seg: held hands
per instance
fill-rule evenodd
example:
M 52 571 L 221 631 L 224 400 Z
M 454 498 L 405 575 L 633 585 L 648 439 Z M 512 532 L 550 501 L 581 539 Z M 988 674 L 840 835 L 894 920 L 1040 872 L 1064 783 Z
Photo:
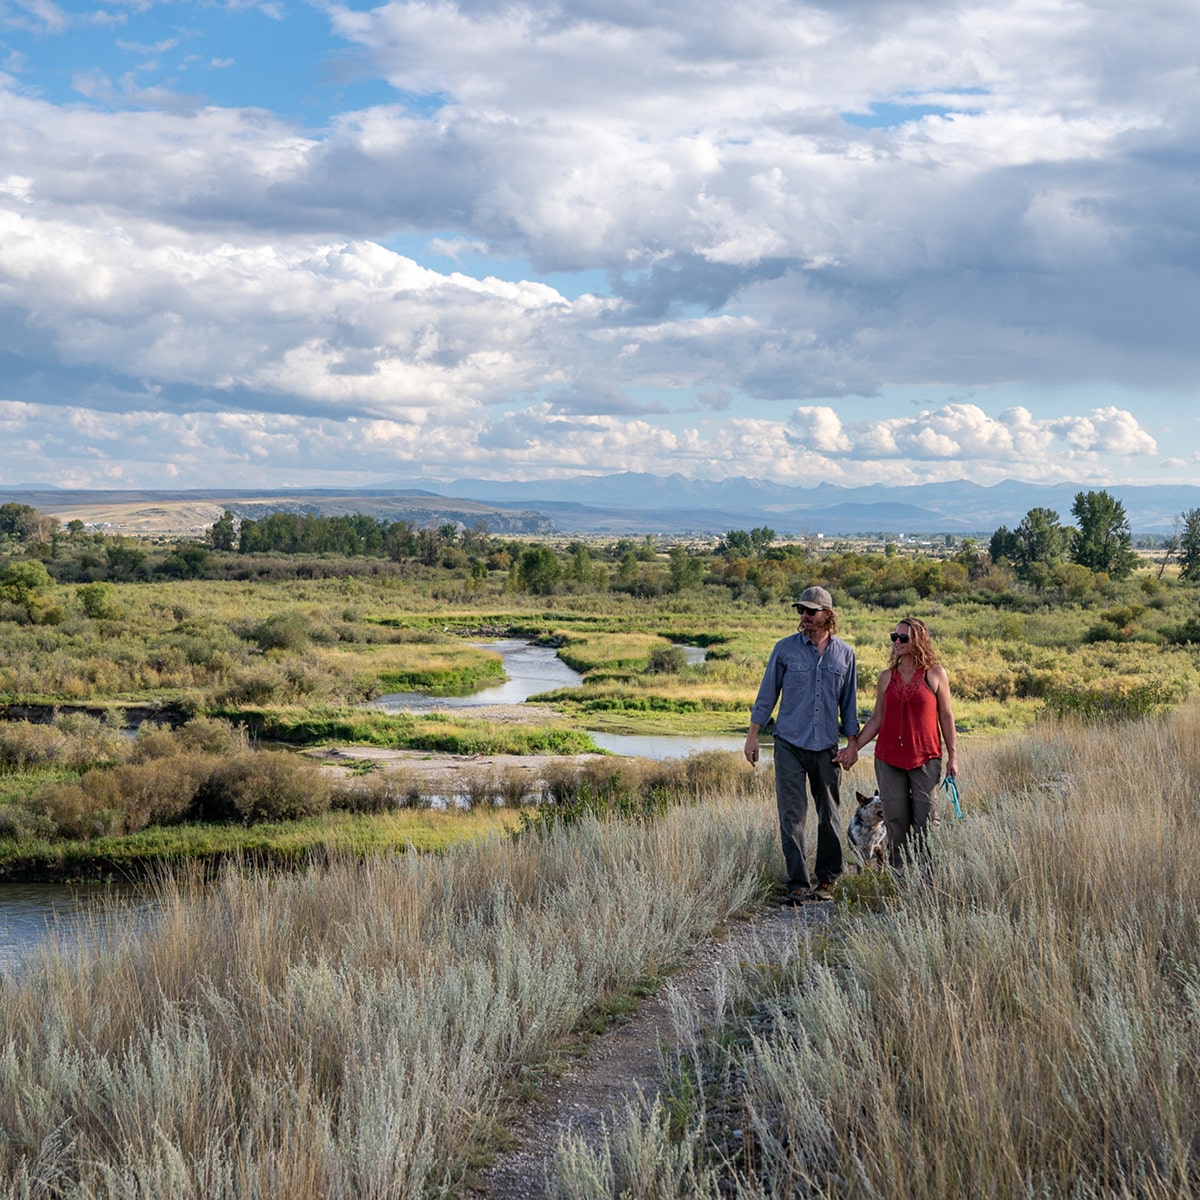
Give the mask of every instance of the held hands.
M 857 748 L 852 738 L 846 746 L 836 752 L 833 758 L 843 770 L 848 770 L 856 764 L 858 757 Z

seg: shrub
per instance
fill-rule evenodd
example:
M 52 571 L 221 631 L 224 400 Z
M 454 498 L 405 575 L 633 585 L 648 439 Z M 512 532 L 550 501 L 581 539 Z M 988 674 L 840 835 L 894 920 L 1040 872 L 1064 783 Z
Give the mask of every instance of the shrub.
M 153 824 L 168 824 L 181 820 L 188 814 L 209 770 L 209 762 L 200 756 L 179 756 L 173 758 L 168 771 L 158 762 L 128 763 L 109 768 L 96 768 L 85 773 L 78 783 L 46 785 L 35 794 L 31 806 L 50 817 L 59 836 L 78 839 L 134 833 Z
M 209 754 L 223 756 L 247 750 L 249 746 L 248 736 L 244 728 L 222 719 L 205 717 L 194 717 L 176 732 L 176 739 L 189 749 Z
M 649 656 L 647 671 L 654 674 L 678 674 L 687 664 L 687 655 L 682 646 L 674 645 L 654 647 Z
M 38 724 L 26 721 L 0 724 L 0 764 L 7 768 L 22 771 L 38 766 L 59 762 L 65 754 L 67 739 L 63 732 L 54 725 Z
M 394 770 L 384 771 L 374 769 L 368 774 L 342 780 L 332 786 L 330 806 L 335 809 L 355 813 L 379 813 L 419 805 L 422 799 L 419 776 L 403 771 Z
M 81 768 L 119 760 L 124 757 L 125 749 L 119 728 L 93 715 L 76 713 L 64 715 L 47 724 L 24 721 L 0 723 L 0 766 L 16 770 L 21 770 L 54 764 Z
M 108 620 L 118 619 L 122 614 L 121 608 L 116 602 L 114 589 L 110 584 L 102 582 L 93 582 L 77 587 L 77 594 L 84 613 L 89 619 Z
M 264 704 L 276 699 L 283 699 L 288 693 L 288 681 L 283 671 L 275 663 L 261 663 L 254 667 L 241 670 L 234 674 L 227 685 L 216 693 L 215 700 L 218 705 L 229 705 Z
M 307 620 L 299 612 L 273 614 L 251 629 L 248 636 L 263 650 L 284 650 L 295 651 L 303 649 L 309 640 L 309 629 Z
M 211 775 L 200 801 L 207 815 L 238 815 L 247 822 L 290 820 L 316 815 L 329 809 L 332 796 L 332 783 L 314 764 L 285 751 L 245 751 L 223 761 Z
M 510 764 L 500 769 L 496 778 L 496 802 L 511 808 L 519 808 L 533 801 L 540 791 L 540 782 L 530 770 L 518 765 Z
M 132 762 L 143 762 L 170 758 L 178 755 L 197 754 L 214 757 L 225 757 L 248 749 L 248 739 L 244 730 L 224 720 L 197 716 L 176 730 L 160 724 L 145 723 L 139 730 L 130 755 Z
M 1084 688 L 1076 689 L 1060 686 L 1046 689 L 1044 713 L 1058 719 L 1074 719 L 1089 724 L 1135 720 L 1159 713 L 1178 698 L 1174 689 L 1158 681 L 1117 688 Z
M 1200 618 L 1192 618 L 1164 631 L 1167 642 L 1174 645 L 1188 645 L 1200 643 Z

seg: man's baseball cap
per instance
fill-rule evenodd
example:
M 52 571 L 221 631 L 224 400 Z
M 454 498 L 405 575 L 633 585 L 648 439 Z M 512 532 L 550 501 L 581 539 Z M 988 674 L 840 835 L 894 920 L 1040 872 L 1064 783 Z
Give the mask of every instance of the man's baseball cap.
M 793 602 L 793 607 L 798 610 L 804 608 L 833 610 L 833 601 L 831 595 L 825 588 L 818 586 L 811 586 L 804 590 L 797 601 Z

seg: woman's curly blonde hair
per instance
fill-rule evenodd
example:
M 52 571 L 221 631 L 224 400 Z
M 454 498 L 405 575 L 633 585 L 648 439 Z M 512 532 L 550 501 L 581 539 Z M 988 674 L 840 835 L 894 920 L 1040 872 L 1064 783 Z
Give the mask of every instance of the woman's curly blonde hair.
M 911 659 L 918 669 L 926 669 L 939 663 L 927 625 L 921 619 L 905 617 L 897 621 L 897 626 L 906 626 L 910 635 L 910 643 L 912 648 Z M 889 669 L 897 666 L 899 658 L 896 648 L 897 644 L 893 642 L 889 664 Z

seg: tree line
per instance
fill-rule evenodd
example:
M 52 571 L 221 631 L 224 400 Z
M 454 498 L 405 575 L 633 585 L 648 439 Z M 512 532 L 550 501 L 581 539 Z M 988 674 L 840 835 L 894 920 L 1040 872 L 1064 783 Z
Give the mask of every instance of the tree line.
M 1078 492 L 1071 510 L 1077 526 L 1063 526 L 1058 513 L 1042 506 L 1030 509 L 1014 531 L 1003 525 L 992 534 L 988 551 L 993 562 L 1010 564 L 1019 578 L 1036 584 L 1044 581 L 1058 563 L 1071 562 L 1117 581 L 1129 577 L 1139 560 L 1132 547 L 1132 536 L 1123 503 L 1106 491 Z M 1172 556 L 1177 556 L 1182 579 L 1200 582 L 1200 509 L 1191 509 L 1176 516 L 1172 535 L 1164 539 L 1162 568 Z
M 973 539 L 946 537 L 938 553 L 899 553 L 896 542 L 870 553 L 826 544 L 779 542 L 773 529 L 729 530 L 713 544 L 657 546 L 653 534 L 604 544 L 579 539 L 561 544 L 494 537 L 481 525 L 469 530 L 454 522 L 420 529 L 407 520 L 387 521 L 363 514 L 340 515 L 276 512 L 257 520 L 237 519 L 227 509 L 201 538 L 164 547 L 87 530 L 76 520 L 66 526 L 26 505 L 0 504 L 0 596 L 27 620 L 50 624 L 58 610 L 47 599 L 54 583 L 92 584 L 170 578 L 268 578 L 440 568 L 460 580 L 459 588 L 497 587 L 537 595 L 614 591 L 645 599 L 716 587 L 736 601 L 767 605 L 789 599 L 815 578 L 862 602 L 900 608 L 934 597 L 950 603 L 967 599 L 1003 607 L 1085 601 L 1130 575 L 1137 561 L 1124 505 L 1106 491 L 1080 491 L 1071 510 L 1076 525 L 1066 527 L 1053 509 L 1033 507 L 1014 530 L 998 527 L 984 549 Z M 1159 573 L 1175 558 L 1182 580 L 1200 583 L 1200 508 L 1178 514 L 1172 535 L 1163 539 Z M 88 591 L 88 606 L 100 613 L 105 599 Z M 381 565 L 354 567 L 362 559 Z

